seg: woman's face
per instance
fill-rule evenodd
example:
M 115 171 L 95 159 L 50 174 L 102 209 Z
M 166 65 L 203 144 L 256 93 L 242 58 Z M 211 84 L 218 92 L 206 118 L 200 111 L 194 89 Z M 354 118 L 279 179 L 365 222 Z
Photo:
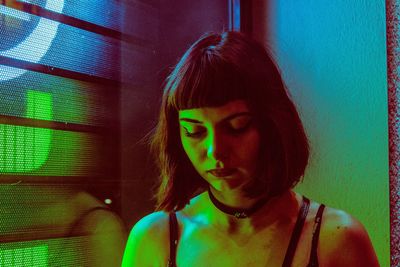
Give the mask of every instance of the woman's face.
M 215 189 L 219 191 L 237 189 L 239 189 L 254 177 L 259 159 L 260 145 L 260 132 L 256 126 L 255 121 L 245 101 L 241 100 L 236 100 L 219 107 L 209 107 L 183 110 L 179 111 L 180 134 L 183 147 L 194 167 L 201 176 Z

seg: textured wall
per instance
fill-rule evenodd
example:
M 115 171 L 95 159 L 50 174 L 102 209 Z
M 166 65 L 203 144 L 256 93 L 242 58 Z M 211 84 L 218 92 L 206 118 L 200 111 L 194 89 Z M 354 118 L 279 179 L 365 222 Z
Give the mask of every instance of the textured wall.
M 381 266 L 389 266 L 389 213 L 388 128 L 385 8 L 385 1 L 353 0 L 322 1 L 318 0 L 255 0 L 253 8 L 253 33 L 255 37 L 271 46 L 289 89 L 298 106 L 312 145 L 312 158 L 304 182 L 296 188 L 297 191 L 327 205 L 345 210 L 360 220 L 367 228 L 378 256 Z

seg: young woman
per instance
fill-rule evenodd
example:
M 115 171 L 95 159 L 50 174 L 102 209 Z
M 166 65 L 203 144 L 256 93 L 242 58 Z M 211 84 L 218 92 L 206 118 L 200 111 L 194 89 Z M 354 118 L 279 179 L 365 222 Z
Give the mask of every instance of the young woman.
M 296 193 L 291 190 L 303 176 L 309 157 L 308 141 L 297 111 L 286 90 L 279 72 L 271 57 L 263 47 L 248 37 L 236 32 L 225 32 L 221 34 L 209 34 L 202 37 L 189 48 L 168 78 L 164 92 L 158 125 L 153 137 L 152 148 L 157 156 L 161 174 L 157 211 L 141 219 L 132 229 L 124 255 L 123 266 L 256 266 L 361 266 L 366 267 L 378 266 L 376 256 L 364 227 L 355 219 L 345 212 L 324 206 Z

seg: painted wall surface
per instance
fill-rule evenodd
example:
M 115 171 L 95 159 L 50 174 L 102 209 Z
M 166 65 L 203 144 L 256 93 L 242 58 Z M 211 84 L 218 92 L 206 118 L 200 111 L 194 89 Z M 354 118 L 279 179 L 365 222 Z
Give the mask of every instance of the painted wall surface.
M 269 45 L 274 53 L 290 92 L 298 107 L 311 143 L 312 151 L 311 161 L 303 183 L 296 188 L 297 191 L 329 206 L 345 210 L 361 221 L 366 227 L 378 256 L 381 266 L 389 266 L 389 242 L 390 230 L 389 226 L 388 149 L 387 72 L 386 64 L 385 11 L 385 1 L 353 0 L 322 1 L 318 0 L 255 0 L 253 7 L 253 33 L 256 38 Z

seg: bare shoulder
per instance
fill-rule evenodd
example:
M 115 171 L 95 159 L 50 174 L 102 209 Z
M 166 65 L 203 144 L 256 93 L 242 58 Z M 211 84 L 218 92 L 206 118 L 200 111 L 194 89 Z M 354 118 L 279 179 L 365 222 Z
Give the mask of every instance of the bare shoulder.
M 379 266 L 373 247 L 367 232 L 362 224 L 355 218 L 342 210 L 326 207 L 322 220 L 320 239 L 320 246 L 319 244 L 321 262 L 323 266 L 355 266 L 374 267 Z
M 168 226 L 168 214 L 159 210 L 144 217 L 135 224 L 130 233 L 124 254 L 122 267 L 135 266 L 164 266 L 168 256 L 166 247 L 169 243 L 168 238 L 169 233 Z
M 150 214 L 144 217 L 137 222 L 132 229 L 131 234 L 135 235 L 148 234 L 159 234 L 164 231 L 166 230 L 166 225 L 168 225 L 168 213 L 162 211 L 158 211 Z

